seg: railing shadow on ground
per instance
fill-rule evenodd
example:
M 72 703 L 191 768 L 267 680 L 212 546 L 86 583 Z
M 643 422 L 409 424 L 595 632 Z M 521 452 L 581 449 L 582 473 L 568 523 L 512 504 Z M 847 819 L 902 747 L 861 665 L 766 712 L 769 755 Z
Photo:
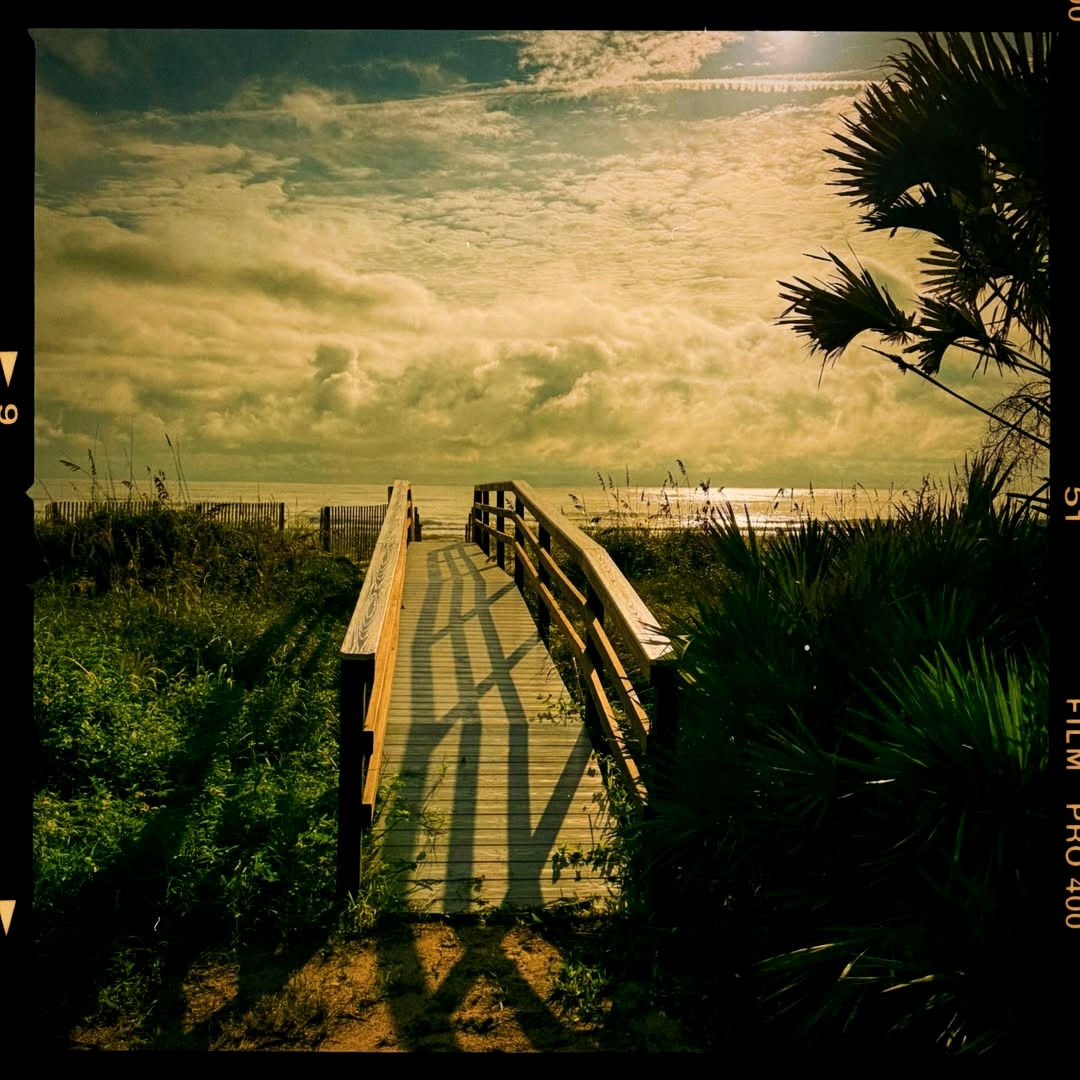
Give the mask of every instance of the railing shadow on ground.
M 520 616 L 512 626 L 498 618 L 514 587 L 512 581 L 493 591 L 485 568 L 459 551 L 433 548 L 426 556 L 425 573 L 431 578 L 416 618 L 418 628 L 411 642 L 412 667 L 409 685 L 397 687 L 411 719 L 402 757 L 409 765 L 408 783 L 413 797 L 422 803 L 432 784 L 438 783 L 436 754 L 453 762 L 456 781 L 445 843 L 447 866 L 474 867 L 487 817 L 505 835 L 508 887 L 501 904 L 523 909 L 543 904 L 540 882 L 593 751 L 583 729 L 578 739 L 559 749 L 559 773 L 539 798 L 529 785 L 530 733 L 536 734 L 537 713 L 543 708 L 525 701 L 511 674 L 527 658 L 533 663 L 538 645 L 535 628 L 523 635 Z M 479 812 L 477 783 L 467 783 L 469 766 L 495 751 L 490 736 L 498 735 L 498 753 L 505 753 L 505 795 L 496 809 Z M 416 818 L 403 824 L 395 838 L 395 846 L 407 850 L 414 862 L 422 863 L 434 841 Z M 486 731 L 483 717 L 493 706 L 481 702 L 494 694 L 500 719 L 495 730 Z M 552 686 L 562 687 L 561 679 L 551 666 Z M 533 802 L 544 802 L 533 826 Z M 433 687 L 438 685 L 445 696 L 435 701 Z M 422 877 L 412 884 L 417 891 L 425 887 Z M 445 740 L 452 731 L 457 743 L 452 747 Z M 448 600 L 444 583 L 452 582 Z
M 662 782 L 664 753 L 674 747 L 677 736 L 677 712 L 674 644 L 602 546 L 543 503 L 529 485 L 519 480 L 477 484 L 467 532 L 489 558 L 494 545 L 496 565 L 505 570 L 510 556 L 515 586 L 525 595 L 526 581 L 536 601 L 538 629 L 545 645 L 549 644 L 552 619 L 562 633 L 584 688 L 586 721 L 604 740 L 619 770 L 624 787 L 641 812 L 648 806 L 648 787 Z M 555 547 L 584 577 L 585 589 L 574 584 L 553 553 Z
M 647 809 L 648 794 L 643 776 L 658 776 L 648 754 L 675 742 L 676 716 L 673 644 L 601 546 L 545 508 L 524 482 L 476 485 L 467 533 L 488 556 L 494 538 L 497 567 L 505 571 L 507 550 L 511 552 L 514 585 L 524 596 L 527 579 L 539 603 L 537 625 L 543 644 L 548 645 L 552 617 L 570 643 L 587 689 L 586 717 L 602 734 L 639 809 Z M 342 649 L 342 751 L 339 838 L 339 891 L 352 891 L 358 880 L 360 831 L 371 824 L 375 808 L 366 788 L 362 803 L 354 794 L 363 782 L 378 775 L 381 740 L 396 649 L 405 555 L 411 535 L 412 508 L 407 486 L 395 486 L 387 515 L 376 551 L 354 617 Z M 468 760 L 478 754 L 481 730 L 476 695 L 478 684 L 469 665 L 462 627 L 467 616 L 483 620 L 482 635 L 490 661 L 512 666 L 517 651 L 507 652 L 491 610 L 504 590 L 479 606 L 463 580 L 450 600 L 457 614 L 438 636 L 451 639 L 458 700 L 450 705 L 478 716 L 462 728 L 455 754 Z M 518 906 L 540 901 L 538 883 L 566 810 L 566 791 L 577 783 L 589 755 L 571 753 L 534 829 L 526 791 L 520 808 L 508 792 L 505 810 L 508 837 L 518 834 L 549 843 L 529 846 L 532 864 L 537 850 L 544 850 L 543 867 L 533 864 L 521 890 L 509 885 L 507 900 Z M 476 848 L 470 822 L 477 795 L 475 786 L 457 785 L 448 843 L 467 859 Z M 505 699 L 510 759 L 529 755 L 526 705 L 507 683 L 492 680 L 492 687 Z M 464 978 L 448 978 L 431 1000 L 431 1008 L 447 1021 L 476 978 L 468 969 L 473 949 L 468 948 L 456 968 Z M 552 538 L 582 572 L 587 583 L 584 592 L 572 584 L 552 554 Z M 420 746 L 421 791 L 427 781 L 437 739 Z M 413 677 L 412 691 L 431 684 L 435 640 L 426 643 L 427 677 Z M 401 1036 L 409 1042 L 407 1015 L 394 1016 Z M 491 525 L 491 517 L 514 524 L 512 533 Z M 465 573 L 478 581 L 484 571 L 469 564 Z M 628 674 L 624 656 L 637 669 L 637 683 Z M 436 604 L 436 587 L 429 589 L 424 603 Z M 504 506 L 506 493 L 513 494 L 514 508 Z

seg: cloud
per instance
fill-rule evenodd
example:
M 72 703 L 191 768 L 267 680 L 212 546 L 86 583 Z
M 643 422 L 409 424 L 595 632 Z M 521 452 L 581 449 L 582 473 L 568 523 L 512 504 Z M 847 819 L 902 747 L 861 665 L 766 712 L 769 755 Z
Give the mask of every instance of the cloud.
M 111 282 L 144 290 L 158 287 L 239 298 L 253 294 L 282 305 L 341 315 L 381 311 L 380 319 L 393 323 L 414 319 L 431 304 L 427 290 L 403 275 L 385 272 L 356 272 L 314 252 L 305 252 L 283 244 L 274 251 L 274 241 L 258 246 L 248 242 L 235 246 L 229 243 L 231 228 L 211 219 L 192 219 L 179 226 L 156 221 L 143 231 L 126 230 L 97 215 L 74 220 L 43 210 L 38 213 L 38 272 L 54 279 L 45 285 L 43 295 L 70 288 L 72 278 L 91 288 Z
M 38 168 L 75 170 L 98 175 L 115 167 L 114 155 L 115 149 L 114 141 L 105 129 L 83 110 L 44 88 L 38 86 L 35 96 L 35 144 Z
M 708 57 L 720 52 L 738 37 L 729 32 L 684 31 L 631 32 L 623 31 L 521 31 L 500 35 L 501 39 L 520 42 L 519 67 L 528 74 L 528 85 L 533 89 L 576 97 L 640 85 L 652 79 L 694 73 Z
M 460 73 L 452 71 L 442 64 L 397 57 L 377 57 L 357 65 L 358 70 L 365 76 L 374 76 L 379 80 L 398 82 L 404 81 L 412 93 L 424 95 L 459 90 L 465 87 L 466 79 Z
M 282 95 L 279 107 L 282 112 L 294 119 L 298 127 L 311 132 L 316 132 L 328 126 L 332 126 L 337 130 L 337 120 L 341 113 L 342 95 L 316 89 L 298 89 Z
M 34 29 L 30 31 L 37 48 L 60 59 L 84 75 L 95 78 L 116 72 L 117 65 L 109 50 L 107 32 L 100 30 Z
M 776 80 L 712 80 L 707 94 L 658 95 L 652 110 L 627 110 L 619 87 L 674 86 L 733 40 L 733 35 L 515 34 L 500 37 L 520 44 L 532 94 L 458 91 L 405 100 L 364 100 L 364 88 L 321 87 L 310 79 L 259 83 L 221 110 L 90 116 L 48 92 L 39 97 L 39 151 L 44 169 L 36 221 L 38 438 L 44 459 L 73 455 L 98 426 L 160 441 L 162 429 L 184 437 L 187 469 L 326 479 L 392 471 L 423 479 L 458 479 L 478 462 L 496 462 L 533 480 L 632 466 L 662 473 L 678 455 L 724 477 L 771 484 L 770 469 L 814 468 L 814 481 L 912 479 L 978 441 L 982 420 L 855 346 L 824 374 L 793 333 L 774 324 L 782 309 L 777 281 L 821 272 L 801 253 L 852 249 L 902 297 L 915 293 L 924 246 L 915 238 L 864 234 L 853 210 L 828 187 L 834 162 L 824 151 L 852 94 L 828 74 L 784 77 L 799 93 L 773 100 L 762 91 Z M 732 107 L 729 84 L 756 92 L 754 108 Z M 859 459 L 881 471 L 858 474 Z

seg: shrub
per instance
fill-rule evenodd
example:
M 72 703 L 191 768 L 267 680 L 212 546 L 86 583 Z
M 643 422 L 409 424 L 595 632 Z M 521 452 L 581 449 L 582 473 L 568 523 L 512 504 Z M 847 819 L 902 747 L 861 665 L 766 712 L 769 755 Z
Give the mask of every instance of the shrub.
M 62 1044 L 73 1023 L 97 1011 L 99 1018 L 125 1011 L 131 1025 L 128 1042 L 144 1038 L 166 986 L 195 951 L 223 941 L 233 946 L 318 932 L 335 922 L 338 649 L 361 583 L 354 563 L 319 553 L 303 534 L 216 523 L 190 514 L 151 507 L 40 529 L 44 576 L 36 583 L 34 705 L 36 735 L 34 856 L 39 968 L 57 989 L 44 1004 L 43 1035 Z
M 728 574 L 684 627 L 689 640 L 681 661 L 685 689 L 679 741 L 664 788 L 653 800 L 654 817 L 643 825 L 659 874 L 680 897 L 679 914 L 689 923 L 706 924 L 721 911 L 742 922 L 763 964 L 758 975 L 769 1014 L 815 1038 L 847 1028 L 931 1037 L 955 1052 L 991 1048 L 1018 1037 L 1034 1015 L 1032 974 L 1044 948 L 1024 874 L 1035 871 L 1032 841 L 1045 814 L 1047 624 L 1046 530 L 1043 519 L 988 498 L 1001 476 L 977 461 L 964 489 L 921 500 L 894 522 L 810 523 L 765 538 L 739 529 L 730 513 L 710 530 L 716 557 Z

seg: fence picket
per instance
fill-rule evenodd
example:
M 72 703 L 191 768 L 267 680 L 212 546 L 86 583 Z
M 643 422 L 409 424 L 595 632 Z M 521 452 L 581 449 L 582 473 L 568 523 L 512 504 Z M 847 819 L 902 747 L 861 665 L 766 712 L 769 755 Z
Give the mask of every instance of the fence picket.
M 172 506 L 148 500 L 94 501 L 55 501 L 48 503 L 46 519 L 53 523 L 74 523 L 102 511 L 123 512 L 137 512 L 149 510 L 192 509 L 201 514 L 229 524 L 266 524 L 284 532 L 285 516 L 285 502 L 225 503 L 199 503 L 189 507 L 185 505 Z
M 334 506 L 324 507 L 320 516 L 320 543 L 324 551 L 350 555 L 362 562 L 370 561 L 386 512 L 386 504 L 363 506 Z

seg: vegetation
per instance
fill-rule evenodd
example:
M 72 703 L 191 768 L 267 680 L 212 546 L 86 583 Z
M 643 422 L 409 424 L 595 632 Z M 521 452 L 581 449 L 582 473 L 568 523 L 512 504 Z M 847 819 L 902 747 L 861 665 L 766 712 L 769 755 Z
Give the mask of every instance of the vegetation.
M 443 824 L 400 798 L 400 779 L 388 776 L 376 829 L 366 848 L 361 893 L 340 906 L 335 900 L 338 649 L 361 583 L 355 564 L 321 554 L 312 535 L 253 526 L 227 526 L 157 499 L 137 499 L 67 525 L 39 523 L 35 618 L 34 712 L 38 751 L 33 766 L 35 889 L 38 1048 L 92 1045 L 110 1048 L 238 1048 L 317 1047 L 333 1022 L 364 1008 L 342 983 L 341 966 L 362 947 L 382 958 L 402 952 L 386 916 L 401 912 L 396 866 L 382 858 L 380 838 L 403 823 L 437 831 Z M 596 994 L 598 957 L 608 955 L 610 935 L 597 939 L 594 925 L 552 915 L 522 928 L 560 943 L 569 963 L 557 994 L 542 1003 L 555 1041 L 575 1038 L 586 991 Z M 640 997 L 617 1013 L 629 1023 L 654 1009 L 652 998 Z M 641 1039 L 670 1047 L 673 1035 L 655 1018 Z M 490 953 L 500 956 L 498 932 L 491 934 Z M 430 1006 L 440 1016 L 449 1008 L 441 998 Z
M 588 852 L 555 852 L 558 866 L 599 865 L 621 889 L 621 904 L 600 920 L 538 912 L 524 924 L 563 955 L 542 1008 L 624 1050 L 716 1049 L 735 1046 L 900 1047 L 966 1054 L 1030 1048 L 1048 993 L 1040 974 L 1048 947 L 1032 890 L 1047 817 L 1047 576 L 1045 520 L 1001 499 L 1009 472 L 998 459 L 979 457 L 944 491 L 928 486 L 885 519 L 810 521 L 765 535 L 746 528 L 721 504 L 688 531 L 595 523 L 606 545 L 668 629 L 685 643 L 680 739 L 643 822 L 611 783 L 609 809 L 621 827 Z M 361 582 L 355 564 L 322 554 L 304 533 L 222 525 L 182 510 L 146 505 L 111 510 L 68 526 L 41 525 L 35 623 L 35 868 L 43 1046 L 65 1046 L 79 1025 L 113 1026 L 113 1046 L 316 1045 L 347 1000 L 327 989 L 311 961 L 395 907 L 394 872 L 373 846 L 363 893 L 343 909 L 335 904 L 337 650 Z M 240 977 L 238 1004 L 211 1022 L 184 1020 L 189 986 L 216 956 Z M 424 811 L 395 803 L 392 778 L 381 829 Z
M 337 801 L 337 651 L 359 589 L 359 571 L 350 561 L 322 555 L 304 533 L 224 526 L 186 511 L 134 504 L 65 526 L 39 525 L 40 578 L 35 587 L 34 707 L 38 752 L 34 768 L 35 915 L 39 934 L 37 965 L 44 986 L 41 1028 L 45 1044 L 62 1044 L 73 1025 L 89 1017 L 119 1023 L 129 1045 L 164 1037 L 158 1027 L 193 957 L 212 946 L 234 951 L 291 941 L 338 916 L 332 911 Z
M 622 840 L 632 887 L 652 890 L 651 924 L 670 927 L 667 964 L 689 963 L 690 954 L 669 953 L 675 940 L 746 976 L 764 1038 L 838 1047 L 867 1040 L 967 1054 L 1028 1047 L 1048 1002 L 1039 972 L 1048 947 L 1034 890 L 1047 818 L 1048 577 L 1045 521 L 1000 498 L 1009 473 L 997 459 L 980 457 L 946 490 L 926 489 L 889 520 L 808 521 L 786 532 L 760 536 L 726 512 L 702 530 L 711 549 L 710 592 L 701 593 L 697 577 L 684 579 L 682 606 L 697 610 L 672 627 L 686 640 L 680 741 L 670 766 L 670 785 L 653 793 L 654 814 Z
M 806 338 L 812 352 L 822 352 L 823 363 L 836 359 L 853 340 L 868 331 L 898 352 L 867 346 L 905 372 L 909 371 L 990 416 L 989 443 L 1011 458 L 1026 457 L 1045 462 L 1050 440 L 1049 190 L 1051 93 L 1049 33 L 1007 35 L 988 33 L 922 34 L 891 60 L 889 77 L 868 89 L 829 153 L 839 159 L 837 187 L 863 212 L 861 220 L 868 230 L 910 229 L 930 237 L 934 246 L 923 262 L 923 292 L 912 311 L 905 311 L 861 264 L 857 271 L 831 251 L 822 257 L 838 275 L 824 285 L 798 278 L 781 284 L 788 307 L 779 321 Z M 975 372 L 992 367 L 1011 378 L 1013 387 L 993 410 L 985 410 L 935 378 L 948 356 L 971 355 Z

